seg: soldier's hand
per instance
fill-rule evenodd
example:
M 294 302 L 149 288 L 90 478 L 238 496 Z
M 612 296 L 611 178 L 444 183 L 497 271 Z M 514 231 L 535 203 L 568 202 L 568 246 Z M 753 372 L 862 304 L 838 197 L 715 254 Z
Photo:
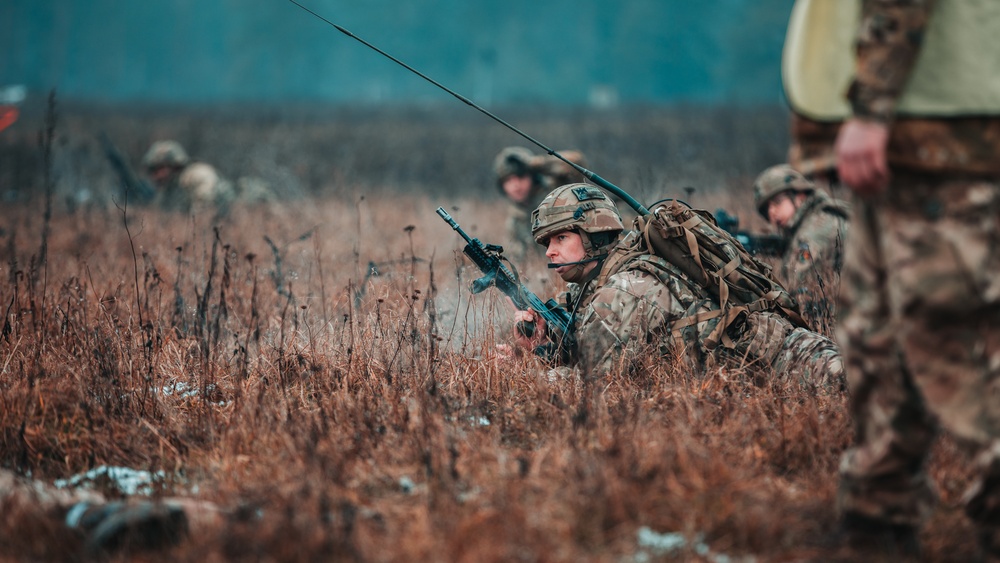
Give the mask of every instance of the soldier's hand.
M 520 346 L 529 350 L 533 350 L 545 342 L 547 338 L 546 322 L 543 317 L 530 309 L 526 311 L 515 311 L 515 328 L 514 332 L 515 342 Z M 526 326 L 534 327 L 530 330 L 526 330 Z
M 837 157 L 837 170 L 841 180 L 857 194 L 863 197 L 874 195 L 884 190 L 888 184 L 889 172 L 886 154 L 889 135 L 888 126 L 883 123 L 858 119 L 850 119 L 842 126 L 835 145 Z

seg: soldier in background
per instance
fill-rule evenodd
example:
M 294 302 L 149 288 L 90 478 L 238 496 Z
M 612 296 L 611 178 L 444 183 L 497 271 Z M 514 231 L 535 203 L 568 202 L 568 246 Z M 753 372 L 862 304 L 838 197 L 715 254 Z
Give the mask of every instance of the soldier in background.
M 493 168 L 498 188 L 508 202 L 508 209 L 505 224 L 506 231 L 505 254 L 512 259 L 520 261 L 526 257 L 529 250 L 535 247 L 531 234 L 530 214 L 547 192 L 561 185 L 582 181 L 582 175 L 563 161 L 550 155 L 534 155 L 528 148 L 513 146 L 503 149 L 494 159 Z M 568 160 L 586 168 L 585 157 L 578 151 L 569 150 L 558 152 Z
M 625 230 L 618 209 L 612 200 L 598 188 L 584 184 L 565 185 L 551 192 L 533 213 L 532 234 L 562 279 L 570 284 L 563 304 L 572 317 L 571 334 L 564 342 L 565 355 L 547 358 L 554 363 L 578 367 L 585 376 L 598 376 L 630 368 L 643 354 L 651 353 L 680 359 L 682 350 L 699 358 L 711 355 L 721 361 L 772 367 L 779 378 L 796 378 L 813 386 L 840 388 L 843 366 L 836 345 L 826 337 L 793 325 L 786 317 L 771 311 L 754 311 L 729 329 L 717 348 L 705 345 L 720 320 L 718 301 L 703 287 L 694 282 L 677 267 L 647 250 L 641 234 Z M 531 338 L 516 332 L 517 343 L 524 349 L 547 352 L 545 321 L 532 311 L 517 311 L 516 320 L 538 324 Z
M 143 166 L 155 188 L 153 204 L 164 209 L 186 212 L 209 209 L 224 208 L 234 200 L 236 194 L 231 182 L 221 177 L 213 166 L 202 162 L 193 162 L 182 146 L 174 140 L 161 140 L 152 144 L 142 159 Z
M 925 467 L 938 425 L 976 452 L 977 481 L 962 499 L 967 515 L 974 521 L 984 555 L 1000 559 L 1000 276 L 1000 45 L 995 36 L 1000 26 L 1000 9 L 995 1 L 866 0 L 857 43 L 856 77 L 848 90 L 852 116 L 844 125 L 837 140 L 838 174 L 858 197 L 846 247 L 841 289 L 839 339 L 845 350 L 851 394 L 850 408 L 856 424 L 855 444 L 842 456 L 839 504 L 847 536 L 855 546 L 894 554 L 919 552 L 915 531 L 929 514 L 937 495 Z M 828 18 L 815 21 L 817 28 L 830 24 Z
M 785 163 L 765 169 L 754 182 L 754 204 L 759 213 L 779 230 L 786 242 L 784 255 L 781 260 L 780 273 L 786 289 L 797 299 L 804 310 L 816 313 L 831 313 L 824 295 L 813 295 L 817 284 L 822 286 L 841 270 L 842 253 L 850 216 L 850 205 L 846 202 L 834 199 L 823 189 Z

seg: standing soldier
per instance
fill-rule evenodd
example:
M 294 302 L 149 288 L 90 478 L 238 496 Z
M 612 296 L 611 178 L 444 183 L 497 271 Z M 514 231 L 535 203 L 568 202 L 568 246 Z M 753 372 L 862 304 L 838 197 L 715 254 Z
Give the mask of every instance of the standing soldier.
M 1000 3 L 994 1 L 865 0 L 857 43 L 856 77 L 848 91 L 853 117 L 846 122 L 837 140 L 838 173 L 858 197 L 845 253 L 839 334 L 846 351 L 852 411 L 857 428 L 856 443 L 842 457 L 839 505 L 848 537 L 856 546 L 895 552 L 917 552 L 916 529 L 929 512 L 936 497 L 925 467 L 938 423 L 961 442 L 976 447 L 979 479 L 963 499 L 966 512 L 975 524 L 984 554 L 1000 559 L 1000 270 L 1000 40 Z
M 796 326 L 776 311 L 752 311 L 726 329 L 720 340 L 715 331 L 721 318 L 719 301 L 676 266 L 649 251 L 640 232 L 625 231 L 616 205 L 600 189 L 582 183 L 562 186 L 548 195 L 533 213 L 532 233 L 538 244 L 545 248 L 551 266 L 569 286 L 564 304 L 572 319 L 569 335 L 547 335 L 543 318 L 531 311 L 517 311 L 516 320 L 539 324 L 530 338 L 517 333 L 517 343 L 526 349 L 545 352 L 552 349 L 545 339 L 562 339 L 564 354 L 548 358 L 555 363 L 579 367 L 584 375 L 593 376 L 630 368 L 646 352 L 677 358 L 682 351 L 700 357 L 713 354 L 717 359 L 772 367 L 781 379 L 795 377 L 820 386 L 840 386 L 843 368 L 836 345 L 826 337 Z M 707 344 L 712 339 L 719 340 L 718 346 Z
M 829 313 L 825 296 L 816 293 L 817 286 L 822 286 L 841 270 L 842 252 L 849 219 L 849 204 L 832 198 L 822 189 L 785 163 L 766 169 L 754 182 L 754 204 L 761 215 L 779 230 L 786 243 L 780 271 L 786 289 L 795 296 L 804 310 L 816 313 Z
M 170 140 L 161 140 L 152 144 L 142 159 L 142 163 L 156 190 L 153 203 L 161 208 L 186 212 L 227 206 L 234 198 L 234 191 L 230 182 L 221 177 L 213 166 L 202 162 L 192 162 L 186 151 L 178 142 Z
M 548 191 L 564 184 L 582 181 L 582 176 L 568 164 L 550 155 L 534 155 L 528 148 L 513 146 L 503 149 L 494 159 L 493 168 L 497 182 L 497 186 L 508 202 L 508 209 L 506 223 L 506 254 L 516 260 L 523 260 L 534 244 L 531 234 L 530 216 L 532 211 Z M 565 158 L 581 166 L 586 166 L 584 156 L 578 151 L 559 151 Z

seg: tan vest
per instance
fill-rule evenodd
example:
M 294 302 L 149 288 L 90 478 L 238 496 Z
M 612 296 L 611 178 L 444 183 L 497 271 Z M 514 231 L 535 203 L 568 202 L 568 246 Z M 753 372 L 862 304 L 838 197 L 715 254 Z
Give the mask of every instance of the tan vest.
M 900 115 L 939 117 L 971 115 L 1000 115 L 1000 0 L 939 0 L 929 23 L 921 51 L 897 110 Z M 783 52 L 782 74 L 786 95 L 794 111 L 816 121 L 837 121 L 848 117 L 851 111 L 845 95 L 853 77 L 855 61 L 854 41 L 861 15 L 861 0 L 797 0 L 792 10 Z

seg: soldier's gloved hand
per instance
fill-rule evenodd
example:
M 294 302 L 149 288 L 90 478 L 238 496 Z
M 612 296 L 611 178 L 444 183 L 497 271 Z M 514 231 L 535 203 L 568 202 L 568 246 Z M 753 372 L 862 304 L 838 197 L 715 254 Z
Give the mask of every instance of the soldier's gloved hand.
M 526 311 L 515 311 L 515 321 L 514 338 L 518 346 L 532 351 L 548 342 L 547 330 L 547 326 L 543 317 L 530 309 Z M 534 327 L 529 330 L 525 330 L 527 326 Z

